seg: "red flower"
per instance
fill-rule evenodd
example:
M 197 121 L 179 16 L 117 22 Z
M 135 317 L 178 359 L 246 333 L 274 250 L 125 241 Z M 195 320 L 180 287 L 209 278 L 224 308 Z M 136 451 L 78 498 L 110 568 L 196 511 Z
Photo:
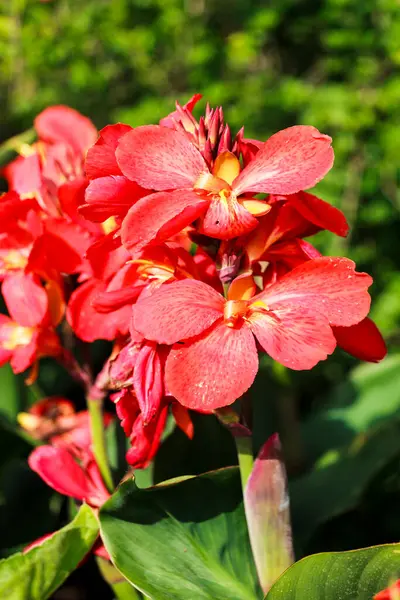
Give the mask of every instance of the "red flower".
M 160 403 L 157 413 L 153 415 L 152 420 L 146 423 L 141 412 L 138 400 L 130 390 L 127 388 L 112 395 L 111 399 L 115 402 L 117 414 L 121 421 L 125 434 L 129 439 L 132 447 L 127 451 L 126 458 L 127 462 L 135 468 L 145 468 L 151 461 L 154 457 L 159 447 L 166 422 L 168 411 L 168 404 L 165 402 Z
M 30 147 L 27 154 L 19 157 L 4 169 L 4 173 L 9 183 L 10 189 L 17 191 L 23 197 L 35 197 L 43 210 L 50 215 L 58 217 L 58 191 L 61 186 L 69 185 L 72 181 L 75 191 L 77 179 L 85 186 L 83 163 L 87 149 L 97 140 L 97 130 L 90 120 L 73 109 L 66 106 L 53 106 L 46 109 L 35 118 L 35 128 L 38 134 L 39 142 Z
M 21 373 L 43 356 L 58 356 L 61 352 L 60 342 L 54 328 L 59 322 L 62 315 L 62 308 L 59 304 L 59 295 L 51 293 L 51 286 L 46 291 L 33 276 L 18 273 L 7 276 L 3 283 L 2 292 L 10 317 L 0 314 L 0 364 L 10 363 L 14 373 Z
M 64 447 L 55 447 L 48 444 L 35 448 L 28 458 L 28 463 L 31 469 L 37 473 L 44 481 L 50 487 L 61 494 L 75 499 L 80 502 L 85 502 L 97 511 L 111 496 L 105 486 L 95 460 L 89 451 L 82 454 L 83 461 L 79 465 L 72 450 Z M 99 537 L 93 548 L 95 554 L 109 560 L 108 554 Z M 53 535 L 47 534 L 27 546 L 24 551 L 29 551 Z
M 399 579 L 391 585 L 385 589 L 376 594 L 373 598 L 373 600 L 400 600 L 400 579 Z
M 162 242 L 201 216 L 200 231 L 208 236 L 220 239 L 230 239 L 254 230 L 258 223 L 255 217 L 267 213 L 271 205 L 251 197 L 256 193 L 292 194 L 315 185 L 331 168 L 333 161 L 333 151 L 330 145 L 332 139 L 310 126 L 291 127 L 275 134 L 267 141 L 242 171 L 238 158 L 230 150 L 218 155 L 211 172 L 200 151 L 188 140 L 187 133 L 155 125 L 139 127 L 125 134 L 120 140 L 116 152 L 117 162 L 123 174 L 145 188 L 160 190 L 139 200 L 129 211 L 123 222 L 121 233 L 124 245 L 132 252 L 137 252 L 150 242 Z
M 72 453 L 65 448 L 48 445 L 45 445 L 35 448 L 28 458 L 28 462 L 31 469 L 38 473 L 41 478 L 53 489 L 62 494 L 76 499 L 82 502 L 85 502 L 94 508 L 99 508 L 107 500 L 110 495 L 103 482 L 99 471 L 95 461 L 89 454 L 85 457 L 85 461 L 80 465 L 75 459 Z
M 202 282 L 191 280 L 179 281 L 159 290 L 136 305 L 134 316 L 134 326 L 147 339 L 173 346 L 166 361 L 166 385 L 172 395 L 189 408 L 211 410 L 231 403 L 245 392 L 253 382 L 258 369 L 256 339 L 263 350 L 280 363 L 295 370 L 309 369 L 332 353 L 337 343 L 330 326 L 349 327 L 362 321 L 368 312 L 371 300 L 367 291 L 372 281 L 368 275 L 354 272 L 354 262 L 344 258 L 317 258 L 301 265 L 254 297 L 255 287 L 250 277 L 240 276 L 231 285 L 227 301 L 213 289 Z

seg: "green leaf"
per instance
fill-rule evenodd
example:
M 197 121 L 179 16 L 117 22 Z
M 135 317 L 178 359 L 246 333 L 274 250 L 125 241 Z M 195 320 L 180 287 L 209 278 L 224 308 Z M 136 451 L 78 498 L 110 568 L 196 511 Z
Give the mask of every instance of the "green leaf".
M 216 600 L 253 600 L 262 597 L 251 552 L 243 506 L 239 473 L 237 468 L 233 467 L 205 474 L 182 481 L 142 490 L 138 489 L 133 481 L 125 482 L 100 510 L 101 535 L 105 545 L 119 571 L 141 591 L 154 600 Z
M 87 505 L 83 505 L 75 519 L 37 547 L 24 554 L 19 553 L 0 561 L 0 596 L 2 600 L 46 600 L 66 579 L 90 550 L 98 534 L 98 522 L 92 510 Z
M 307 443 L 309 453 L 315 457 L 332 448 L 338 447 L 350 442 L 359 434 L 367 431 L 372 427 L 390 422 L 400 409 L 400 379 L 398 375 L 400 370 L 400 355 L 394 355 L 377 364 L 363 364 L 352 370 L 349 377 L 334 389 L 325 405 L 308 419 L 303 428 L 303 436 Z
M 400 576 L 400 544 L 391 544 L 359 550 L 345 552 L 317 554 L 306 558 L 296 563 L 285 572 L 275 584 L 267 595 L 265 600 L 371 600 L 374 595 Z

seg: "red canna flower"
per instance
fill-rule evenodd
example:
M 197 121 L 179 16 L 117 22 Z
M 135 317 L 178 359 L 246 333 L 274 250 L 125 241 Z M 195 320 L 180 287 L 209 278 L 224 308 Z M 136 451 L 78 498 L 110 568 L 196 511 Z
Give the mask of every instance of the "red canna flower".
M 60 447 L 55 447 L 51 445 L 44 445 L 35 448 L 28 458 L 28 463 L 31 469 L 38 473 L 43 480 L 54 490 L 62 494 L 76 499 L 82 502 L 85 502 L 94 508 L 99 508 L 108 499 L 109 494 L 103 482 L 94 458 L 88 454 L 82 464 L 78 464 L 73 455 L 68 449 Z
M 63 312 L 60 303 L 60 295 L 51 293 L 51 288 L 46 289 L 42 287 L 34 276 L 21 273 L 16 273 L 8 276 L 3 283 L 2 292 L 10 317 L 0 314 L 0 364 L 10 363 L 14 372 L 19 374 L 31 366 L 42 356 L 58 356 L 61 352 L 61 345 L 54 328 L 59 322 Z
M 191 280 L 179 281 L 159 290 L 136 305 L 134 315 L 134 326 L 146 339 L 173 346 L 166 361 L 166 385 L 171 394 L 181 403 L 189 408 L 210 410 L 230 404 L 247 390 L 253 382 L 258 369 L 258 362 L 256 340 L 263 350 L 280 363 L 295 370 L 309 369 L 332 353 L 337 343 L 330 326 L 349 327 L 362 321 L 368 313 L 371 300 L 367 291 L 373 280 L 366 274 L 355 272 L 353 262 L 344 258 L 317 258 L 299 266 L 255 296 L 255 286 L 251 277 L 244 275 L 240 276 L 231 284 L 227 301 L 213 289 L 202 282 Z
M 159 191 L 144 197 L 134 204 L 123 221 L 121 232 L 122 242 L 129 251 L 136 253 L 151 242 L 160 243 L 200 217 L 199 231 L 208 236 L 219 239 L 229 239 L 243 235 L 254 229 L 259 222 L 255 217 L 268 213 L 270 204 L 252 197 L 257 193 L 293 194 L 313 186 L 329 171 L 333 162 L 333 151 L 330 145 L 332 139 L 310 126 L 291 127 L 275 134 L 266 142 L 243 170 L 236 155 L 228 150 L 220 153 L 214 162 L 211 171 L 201 152 L 188 138 L 186 133 L 159 126 L 152 125 L 135 128 L 121 137 L 116 152 L 117 162 L 123 174 L 145 188 Z
M 28 463 L 31 469 L 37 473 L 46 484 L 60 494 L 73 498 L 79 502 L 85 502 L 96 511 L 106 502 L 110 495 L 104 484 L 99 470 L 93 456 L 87 450 L 81 457 L 81 465 L 77 462 L 76 457 L 71 448 L 61 447 L 55 447 L 51 445 L 44 445 L 35 448 L 28 458 Z M 99 537 L 92 550 L 95 554 L 109 560 L 109 556 Z M 25 552 L 37 546 L 53 534 L 47 534 L 27 546 Z
M 60 397 L 49 397 L 36 402 L 28 411 L 19 413 L 17 419 L 21 427 L 36 439 L 49 442 L 54 446 L 65 448 L 77 457 L 86 456 L 91 450 L 90 418 L 87 410 L 76 412 L 72 403 L 67 399 Z M 109 425 L 113 417 L 110 413 L 104 412 L 103 416 L 105 428 Z
M 373 598 L 373 600 L 400 600 L 400 579 L 399 579 L 385 589 L 376 594 Z

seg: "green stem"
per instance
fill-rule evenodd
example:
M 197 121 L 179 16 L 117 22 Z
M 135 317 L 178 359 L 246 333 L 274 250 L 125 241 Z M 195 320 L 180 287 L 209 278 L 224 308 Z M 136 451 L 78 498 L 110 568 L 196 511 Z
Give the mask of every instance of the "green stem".
M 112 492 L 114 488 L 112 476 L 110 468 L 106 449 L 105 432 L 102 408 L 102 399 L 91 398 L 90 395 L 87 399 L 87 404 L 90 417 L 91 431 L 94 456 L 99 469 L 105 483 L 110 492 Z
M 254 461 L 252 447 L 252 438 L 248 436 L 235 436 L 235 441 L 238 457 L 241 480 L 243 492 L 244 492 L 248 479 L 252 471 Z

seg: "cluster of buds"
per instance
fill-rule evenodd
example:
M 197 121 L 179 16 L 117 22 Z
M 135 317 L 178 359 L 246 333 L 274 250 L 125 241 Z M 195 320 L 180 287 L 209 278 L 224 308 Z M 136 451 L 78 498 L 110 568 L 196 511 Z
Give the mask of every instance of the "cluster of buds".
M 305 238 L 323 229 L 344 237 L 349 229 L 343 213 L 306 190 L 322 179 L 334 164 L 330 137 L 309 126 L 295 126 L 276 133 L 265 142 L 245 138 L 242 130 L 233 138 L 221 110 L 207 107 L 205 116 L 196 121 L 192 112 L 201 95 L 197 95 L 156 124 L 133 128 L 125 124 L 108 125 L 97 134 L 92 122 L 68 107 L 51 107 L 36 118 L 37 143 L 21 150 L 21 155 L 3 171 L 11 189 L 0 202 L 0 273 L 3 280 L 2 291 L 10 316 L 0 316 L 0 362 L 9 362 L 16 373 L 31 367 L 30 380 L 35 379 L 39 358 L 50 355 L 76 373 L 83 373 L 71 350 L 71 335 L 86 343 L 101 339 L 113 342 L 113 350 L 101 373 L 101 392 L 109 391 L 131 446 L 126 458 L 133 467 L 145 467 L 156 453 L 170 410 L 180 428 L 191 438 L 194 430 L 188 409 L 207 413 L 231 404 L 250 388 L 258 371 L 258 353 L 262 351 L 286 367 L 297 370 L 310 369 L 333 352 L 337 345 L 360 359 L 378 362 L 387 350 L 378 329 L 369 318 L 371 276 L 356 272 L 354 262 L 342 257 L 323 257 Z

